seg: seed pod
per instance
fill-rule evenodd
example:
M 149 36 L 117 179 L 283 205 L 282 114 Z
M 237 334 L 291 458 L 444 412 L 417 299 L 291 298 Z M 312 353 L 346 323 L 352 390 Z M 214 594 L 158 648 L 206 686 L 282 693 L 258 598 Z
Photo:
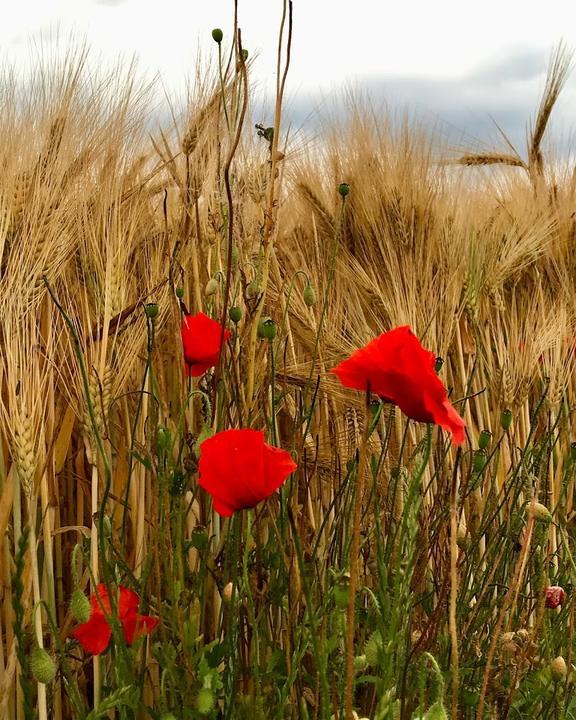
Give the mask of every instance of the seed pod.
M 477 473 L 481 473 L 484 469 L 486 465 L 487 461 L 487 456 L 485 450 L 479 450 L 474 453 L 473 460 L 473 470 Z
M 182 299 L 184 295 L 184 289 L 181 287 L 177 287 L 175 290 L 176 297 L 179 299 Z
M 70 611 L 75 620 L 83 624 L 89 620 L 91 613 L 91 607 L 89 599 L 86 596 L 80 589 L 75 589 L 72 595 L 70 603 Z
M 486 450 L 489 446 L 491 442 L 492 436 L 491 432 L 487 430 L 483 430 L 480 434 L 479 439 L 479 450 Z
M 241 53 L 243 61 L 246 62 L 247 59 L 249 54 L 247 49 L 242 49 L 242 53 Z
M 34 649 L 30 661 L 30 668 L 33 676 L 37 682 L 46 684 L 52 681 L 56 674 L 56 664 L 47 651 L 37 645 Z
M 500 421 L 501 426 L 504 432 L 508 432 L 512 422 L 512 413 L 509 409 L 505 409 L 507 410 L 502 411 Z
M 145 312 L 147 316 L 148 317 L 152 319 L 156 318 L 158 314 L 159 310 L 158 305 L 155 303 L 147 303 L 145 306 Z
M 258 334 L 260 338 L 269 340 L 269 341 L 273 340 L 276 336 L 277 332 L 277 327 L 275 322 L 270 318 L 264 318 L 260 323 L 258 329 Z
M 338 188 L 338 191 L 342 198 L 346 197 L 349 193 L 350 192 L 350 188 L 348 183 L 341 183 Z
M 304 290 L 303 294 L 303 298 L 305 303 L 308 307 L 313 307 L 316 303 L 316 295 L 315 291 L 311 285 L 308 283 Z
M 238 324 L 240 321 L 242 317 L 242 309 L 238 306 L 232 306 L 229 311 L 229 316 L 230 320 L 236 324 Z
M 223 38 L 223 32 L 220 28 L 216 28 L 212 30 L 212 37 L 215 42 L 219 44 L 222 42 Z
M 566 662 L 562 656 L 557 656 L 550 664 L 550 670 L 552 678 L 555 682 L 559 682 L 563 680 L 567 675 L 568 670 Z

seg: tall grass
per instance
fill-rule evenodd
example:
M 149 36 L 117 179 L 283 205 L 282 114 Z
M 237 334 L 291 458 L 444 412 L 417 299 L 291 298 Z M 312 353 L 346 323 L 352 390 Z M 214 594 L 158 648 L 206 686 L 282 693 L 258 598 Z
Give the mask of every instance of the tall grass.
M 149 133 L 150 88 L 140 87 L 132 70 L 98 78 L 88 72 L 83 51 L 50 68 L 40 62 L 26 88 L 4 69 L 0 133 L 0 406 L 0 573 L 0 718 L 49 718 L 346 717 L 351 708 L 369 718 L 574 717 L 574 524 L 576 311 L 573 178 L 554 177 L 541 152 L 542 134 L 568 68 L 567 54 L 555 54 L 526 161 L 498 160 L 506 167 L 492 173 L 467 166 L 493 164 L 495 155 L 461 157 L 462 168 L 442 161 L 449 151 L 413 122 L 396 123 L 357 103 L 339 126 L 325 126 L 322 147 L 292 147 L 282 132 L 282 94 L 290 16 L 286 3 L 274 125 L 255 131 L 250 121 L 250 63 L 241 57 L 241 34 L 221 55 L 221 66 L 197 88 L 180 120 Z M 440 373 L 468 427 L 468 443 L 456 452 L 439 430 L 408 422 L 395 408 L 342 389 L 328 371 L 353 350 L 387 328 L 407 323 L 443 361 Z M 294 453 L 300 468 L 276 498 L 227 520 L 219 517 L 197 484 L 198 437 L 209 428 L 264 427 L 269 441 Z M 107 654 L 89 659 L 71 637 L 73 591 L 88 591 L 100 580 L 132 587 L 161 625 L 153 635 L 128 649 L 117 634 Z M 180 339 L 181 305 L 229 324 L 233 334 L 219 369 L 193 384 L 185 376 Z M 58 673 L 48 684 L 33 677 L 29 660 L 38 645 L 57 661 Z M 545 589 L 560 584 L 569 596 L 557 611 L 545 607 Z M 262 340 L 258 329 L 268 316 L 278 325 L 276 338 Z M 238 324 L 227 320 L 230 306 L 243 312 Z M 341 182 L 351 185 L 345 201 L 337 191 Z

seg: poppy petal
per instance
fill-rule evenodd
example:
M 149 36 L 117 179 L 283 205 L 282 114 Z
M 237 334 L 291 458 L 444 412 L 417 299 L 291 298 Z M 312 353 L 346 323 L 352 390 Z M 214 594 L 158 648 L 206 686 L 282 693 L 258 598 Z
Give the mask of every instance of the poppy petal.
M 149 616 L 140 615 L 135 612 L 131 612 L 126 618 L 123 623 L 123 627 L 126 643 L 128 646 L 132 645 L 134 641 L 145 635 L 149 634 L 155 629 L 159 622 L 159 619 Z
M 73 630 L 72 636 L 79 641 L 86 652 L 93 655 L 99 655 L 108 647 L 112 633 L 110 628 L 103 614 L 93 613 L 89 620 Z

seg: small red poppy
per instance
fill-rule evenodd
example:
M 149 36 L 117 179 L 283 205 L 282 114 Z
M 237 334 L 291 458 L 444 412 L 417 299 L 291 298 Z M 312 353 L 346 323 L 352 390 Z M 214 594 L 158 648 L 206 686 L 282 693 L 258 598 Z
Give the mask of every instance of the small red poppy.
M 566 593 L 564 589 L 560 586 L 548 586 L 546 589 L 546 596 L 545 605 L 547 608 L 554 609 L 563 604 L 566 598 Z
M 382 334 L 364 347 L 358 350 L 331 371 L 337 375 L 344 386 L 364 391 L 369 389 L 383 399 L 396 405 L 410 418 L 419 422 L 434 423 L 451 432 L 454 444 L 462 444 L 465 439 L 465 422 L 458 414 L 448 399 L 446 389 L 435 371 L 436 358 L 433 352 L 425 350 L 416 336 L 408 326 L 402 326 Z
M 218 364 L 221 347 L 220 343 L 222 331 L 221 324 L 200 312 L 195 315 L 184 315 L 181 329 L 184 354 L 188 375 L 196 377 L 202 375 L 210 368 Z M 226 328 L 223 338 L 223 344 L 230 338 L 230 331 Z
M 214 508 L 221 516 L 228 517 L 238 510 L 254 507 L 273 493 L 297 467 L 288 452 L 265 443 L 263 432 L 250 429 L 230 429 L 218 433 L 202 442 L 199 464 L 199 485 L 213 496 Z
M 93 655 L 99 655 L 108 647 L 112 633 L 107 617 L 111 614 L 111 605 L 106 584 L 98 584 L 95 593 L 90 596 L 91 614 L 88 621 L 80 625 L 72 632 L 72 636 L 80 642 L 85 651 Z M 157 618 L 137 614 L 141 598 L 133 591 L 121 585 L 118 588 L 117 605 L 118 619 L 123 631 L 127 645 L 131 645 L 138 638 L 153 631 L 159 622 Z

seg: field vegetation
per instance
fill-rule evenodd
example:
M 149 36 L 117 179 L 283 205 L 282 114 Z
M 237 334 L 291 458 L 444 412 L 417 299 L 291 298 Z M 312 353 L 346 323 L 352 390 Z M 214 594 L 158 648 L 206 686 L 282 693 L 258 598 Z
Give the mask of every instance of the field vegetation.
M 94 74 L 84 51 L 71 52 L 62 62 L 39 60 L 25 84 L 10 68 L 1 69 L 0 160 L 0 717 L 12 720 L 267 718 L 406 720 L 452 718 L 576 718 L 575 620 L 576 476 L 576 173 L 544 150 L 548 120 L 570 69 L 570 54 L 561 46 L 554 54 L 524 151 L 456 152 L 409 118 L 399 122 L 363 103 L 348 103 L 340 123 L 322 126 L 320 142 L 306 144 L 282 119 L 292 26 L 290 4 L 284 2 L 276 102 L 267 119 L 255 116 L 249 66 L 238 28 L 214 35 L 215 71 L 198 72 L 187 106 L 161 128 L 151 118 L 155 90 L 139 83 L 133 70 Z M 466 426 L 464 443 L 456 445 L 445 428 L 410 417 L 368 382 L 364 391 L 344 387 L 332 369 L 380 334 L 406 324 L 436 358 L 435 371 Z M 264 431 L 267 457 L 281 464 L 275 490 L 260 449 L 247 451 L 243 467 L 217 434 L 238 429 Z M 217 498 L 208 473 L 239 487 Z M 397 366 L 400 389 L 409 362 Z M 190 318 L 205 313 L 199 330 Z

